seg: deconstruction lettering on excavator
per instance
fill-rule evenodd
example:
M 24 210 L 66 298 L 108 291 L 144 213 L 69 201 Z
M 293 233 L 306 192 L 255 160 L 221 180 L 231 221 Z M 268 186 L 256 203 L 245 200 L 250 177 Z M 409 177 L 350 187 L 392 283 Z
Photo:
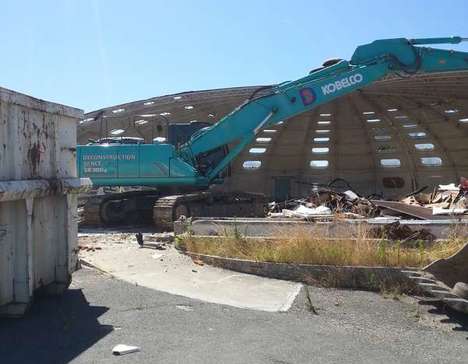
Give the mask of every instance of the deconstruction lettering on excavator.
M 83 155 L 83 161 L 94 160 L 136 160 L 136 155 L 134 154 L 112 153 L 114 154 L 100 154 L 102 155 L 96 154 L 91 154 Z
M 357 73 L 348 77 L 343 78 L 334 82 L 327 84 L 321 87 L 321 88 L 323 95 L 329 95 L 327 94 L 333 93 L 344 88 L 347 88 L 360 83 L 363 81 L 363 76 L 361 73 Z

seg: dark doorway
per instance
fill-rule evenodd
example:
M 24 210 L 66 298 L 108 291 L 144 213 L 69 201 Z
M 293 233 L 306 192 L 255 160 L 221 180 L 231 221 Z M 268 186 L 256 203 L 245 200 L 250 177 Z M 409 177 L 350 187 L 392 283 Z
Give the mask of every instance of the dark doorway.
M 291 178 L 293 178 L 288 176 L 284 177 L 285 176 L 281 177 L 274 177 L 274 184 L 273 197 L 275 201 L 282 201 L 286 200 L 290 198 L 290 192 Z

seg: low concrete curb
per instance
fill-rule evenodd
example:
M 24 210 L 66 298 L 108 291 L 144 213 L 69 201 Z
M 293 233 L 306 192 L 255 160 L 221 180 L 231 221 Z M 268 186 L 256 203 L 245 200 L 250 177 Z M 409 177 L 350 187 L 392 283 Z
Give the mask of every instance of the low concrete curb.
M 347 266 L 313 265 L 264 262 L 258 262 L 254 261 L 199 254 L 188 252 L 183 252 L 193 258 L 213 266 L 230 270 L 272 278 L 286 280 L 301 282 L 310 285 L 318 285 L 326 287 L 367 290 L 372 291 L 390 291 L 394 290 L 404 293 L 419 293 L 419 290 L 413 281 L 411 280 L 397 268 L 379 267 Z
M 398 221 L 401 225 L 406 226 L 414 230 L 424 229 L 429 231 L 438 239 L 448 239 L 455 231 L 458 236 L 468 237 L 468 229 L 464 228 L 468 225 L 468 220 L 453 219 L 449 218 L 442 220 L 402 220 L 393 218 L 379 219 L 348 219 L 333 221 L 316 221 L 312 222 L 294 218 L 281 219 L 273 218 L 192 218 L 191 222 L 183 221 L 178 221 L 174 222 L 174 231 L 176 235 L 182 234 L 189 231 L 194 235 L 209 236 L 224 236 L 235 231 L 246 237 L 276 237 L 280 234 L 287 234 L 288 231 L 294 231 L 299 229 L 305 233 L 315 234 L 333 239 L 338 238 L 357 236 L 362 235 L 361 231 L 366 231 L 374 228 L 378 228 Z

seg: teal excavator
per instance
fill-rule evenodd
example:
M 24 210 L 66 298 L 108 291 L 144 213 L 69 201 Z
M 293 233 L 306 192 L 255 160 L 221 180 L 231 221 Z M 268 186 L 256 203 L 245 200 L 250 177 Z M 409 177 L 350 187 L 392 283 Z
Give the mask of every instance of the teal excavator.
M 145 144 L 140 142 L 115 144 L 98 142 L 78 147 L 77 154 L 79 176 L 90 178 L 94 186 L 133 186 L 148 187 L 139 191 L 106 194 L 91 198 L 86 204 L 84 210 L 86 223 L 105 224 L 127 222 L 137 218 L 152 218 L 159 227 L 170 227 L 173 221 L 182 215 L 189 216 L 249 216 L 262 214 L 264 200 L 257 194 L 214 192 L 210 185 L 222 183 L 223 173 L 235 157 L 255 139 L 257 133 L 286 119 L 305 112 L 369 85 L 391 74 L 402 74 L 409 76 L 421 73 L 447 72 L 468 70 L 468 53 L 426 47 L 433 44 L 457 44 L 468 39 L 459 37 L 412 39 L 401 38 L 380 40 L 357 47 L 350 61 L 335 59 L 326 61 L 321 68 L 312 71 L 306 76 L 294 81 L 289 81 L 255 91 L 248 99 L 227 115 L 214 124 L 196 131 L 185 143 L 177 145 L 166 143 Z

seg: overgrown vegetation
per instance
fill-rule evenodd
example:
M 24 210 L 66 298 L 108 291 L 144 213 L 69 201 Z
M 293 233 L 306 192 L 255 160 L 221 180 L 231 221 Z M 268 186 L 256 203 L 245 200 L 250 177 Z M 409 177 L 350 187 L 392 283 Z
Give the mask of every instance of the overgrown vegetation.
M 454 230 L 446 241 L 441 241 L 429 243 L 422 241 L 389 241 L 385 239 L 369 239 L 369 232 L 364 227 L 359 229 L 355 236 L 349 238 L 349 231 L 340 235 L 335 232 L 338 238 L 330 239 L 322 237 L 326 234 L 322 231 L 313 232 L 298 227 L 289 230 L 279 229 L 274 239 L 260 238 L 246 238 L 235 228 L 230 231 L 224 231 L 223 236 L 205 237 L 198 237 L 188 234 L 179 237 L 178 242 L 179 247 L 190 252 L 203 254 L 270 262 L 297 263 L 327 265 L 376 266 L 399 267 L 422 267 L 437 259 L 445 258 L 455 253 L 467 242 L 460 237 L 459 231 Z

